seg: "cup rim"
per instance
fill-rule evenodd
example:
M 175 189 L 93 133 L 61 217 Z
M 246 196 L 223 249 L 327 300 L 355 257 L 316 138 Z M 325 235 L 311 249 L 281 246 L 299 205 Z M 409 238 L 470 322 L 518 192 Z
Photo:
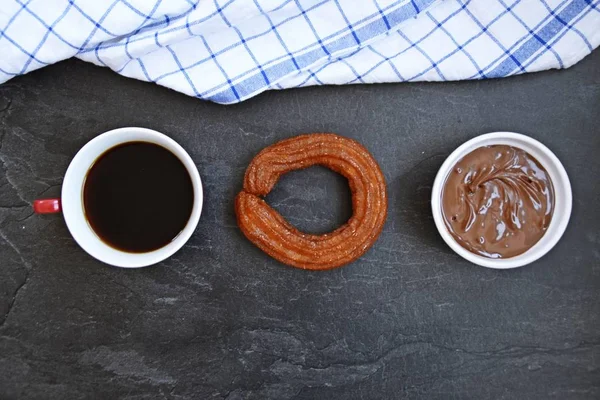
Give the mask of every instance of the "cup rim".
M 496 269 L 508 269 L 520 267 L 534 262 L 546 254 L 556 245 L 564 233 L 568 224 L 572 209 L 572 191 L 569 179 L 565 169 L 561 162 L 551 150 L 539 141 L 523 134 L 512 132 L 500 131 L 480 135 L 468 140 L 452 152 L 446 159 L 436 175 L 432 189 L 431 204 L 434 221 L 438 231 L 446 243 L 452 250 L 465 259 L 473 263 L 484 267 Z M 490 145 L 510 145 L 522 149 L 532 155 L 547 170 L 554 187 L 555 197 L 555 206 L 552 219 L 545 233 L 537 243 L 525 252 L 519 255 L 507 258 L 495 259 L 484 257 L 471 252 L 460 245 L 449 232 L 444 222 L 441 207 L 441 200 L 443 188 L 448 174 L 457 162 L 469 153 L 480 147 Z
M 203 192 L 201 179 L 198 170 L 190 156 L 179 144 L 169 137 L 157 131 L 145 128 L 135 127 L 124 127 L 105 132 L 97 136 L 85 144 L 72 159 L 66 171 L 62 186 L 61 197 L 63 216 L 71 234 L 80 247 L 93 257 L 109 265 L 125 268 L 138 268 L 153 265 L 168 258 L 180 249 L 189 239 L 195 230 L 199 221 L 203 203 Z M 191 178 L 194 190 L 194 201 L 191 215 L 182 231 L 168 244 L 158 249 L 149 252 L 139 253 L 131 253 L 119 250 L 105 243 L 93 230 L 85 217 L 85 210 L 83 202 L 83 190 L 87 174 L 100 155 L 112 148 L 122 143 L 141 141 L 153 143 L 161 146 L 172 152 L 183 163 Z

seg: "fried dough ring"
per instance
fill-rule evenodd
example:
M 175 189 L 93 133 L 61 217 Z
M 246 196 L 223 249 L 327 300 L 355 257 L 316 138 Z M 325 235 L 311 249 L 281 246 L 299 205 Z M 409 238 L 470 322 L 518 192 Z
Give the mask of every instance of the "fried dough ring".
M 356 260 L 368 250 L 377 239 L 383 227 L 387 214 L 387 196 L 385 179 L 377 163 L 369 152 L 360 144 L 353 140 L 333 134 L 307 134 L 284 140 L 263 149 L 251 162 L 246 171 L 242 191 L 236 196 L 235 209 L 239 227 L 248 239 L 267 254 L 281 262 L 301 269 L 324 270 L 336 268 Z M 290 171 L 307 168 L 314 165 L 322 165 L 346 177 L 352 194 L 353 215 L 345 224 L 330 233 L 319 235 L 307 234 L 299 231 L 289 223 L 260 197 L 268 194 L 282 175 Z

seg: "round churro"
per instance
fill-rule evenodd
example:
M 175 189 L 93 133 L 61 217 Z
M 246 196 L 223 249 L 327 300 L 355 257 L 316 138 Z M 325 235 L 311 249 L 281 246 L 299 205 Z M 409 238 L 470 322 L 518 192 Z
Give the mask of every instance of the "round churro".
M 263 251 L 281 262 L 301 269 L 322 270 L 336 268 L 356 260 L 370 248 L 377 239 L 383 227 L 387 214 L 387 196 L 385 179 L 377 163 L 369 152 L 356 141 L 333 134 L 307 134 L 281 141 L 262 150 L 251 162 L 246 171 L 243 188 L 236 198 L 235 209 L 239 227 L 247 238 Z M 291 225 L 276 211 L 269 206 L 261 197 L 268 194 L 282 175 L 290 171 L 309 167 L 315 165 L 321 165 L 331 169 L 347 178 L 351 190 L 353 214 L 347 222 L 333 232 L 321 235 L 308 234 L 301 232 Z

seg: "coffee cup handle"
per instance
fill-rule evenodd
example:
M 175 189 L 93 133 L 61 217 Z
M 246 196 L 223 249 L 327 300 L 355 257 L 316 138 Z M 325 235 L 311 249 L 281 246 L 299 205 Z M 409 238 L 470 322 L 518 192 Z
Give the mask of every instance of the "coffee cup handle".
M 37 214 L 47 214 L 58 213 L 62 211 L 61 201 L 57 198 L 52 198 L 50 199 L 39 199 L 34 201 L 33 206 L 34 212 Z

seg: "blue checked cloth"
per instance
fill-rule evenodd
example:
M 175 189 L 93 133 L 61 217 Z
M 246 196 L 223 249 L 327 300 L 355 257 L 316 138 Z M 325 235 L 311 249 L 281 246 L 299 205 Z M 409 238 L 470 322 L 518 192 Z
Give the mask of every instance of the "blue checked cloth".
M 205 0 L 0 0 L 0 82 L 73 56 L 111 69 L 124 76 L 157 83 L 192 96 L 225 104 L 240 102 L 267 90 L 314 85 L 417 81 L 440 81 L 502 77 L 553 68 L 569 68 L 600 44 L 600 0 Z

